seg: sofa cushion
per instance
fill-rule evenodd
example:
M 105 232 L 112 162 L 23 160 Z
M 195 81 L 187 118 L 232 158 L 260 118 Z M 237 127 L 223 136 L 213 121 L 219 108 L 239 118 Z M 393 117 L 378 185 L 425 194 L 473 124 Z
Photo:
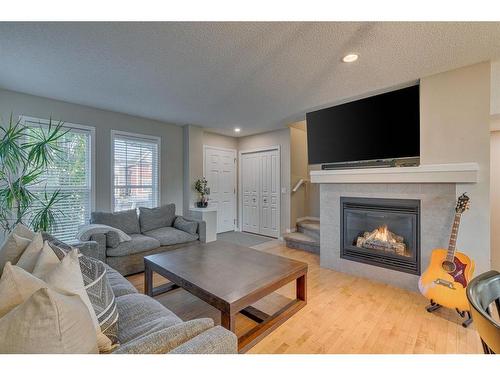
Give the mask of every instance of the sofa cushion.
M 110 226 L 119 229 L 128 234 L 140 233 L 139 219 L 138 218 L 136 209 L 132 209 L 130 210 L 122 211 L 113 213 L 101 212 L 92 212 L 90 222 L 93 224 L 102 224 Z
M 120 342 L 124 345 L 131 341 L 148 335 L 152 333 L 177 324 L 182 323 L 181 319 L 154 299 L 142 294 L 136 293 L 121 296 L 116 298 L 119 314 L 119 326 L 118 337 Z
M 131 241 L 120 243 L 116 248 L 107 248 L 107 256 L 114 257 L 124 256 L 128 255 L 142 252 L 150 250 L 157 248 L 161 246 L 159 240 L 146 235 L 138 234 L 131 234 Z
M 155 238 L 163 246 L 178 244 L 198 240 L 198 235 L 196 234 L 194 235 L 172 227 L 163 227 L 165 228 L 160 228 L 146 232 L 145 234 L 149 237 Z
M 122 346 L 112 353 L 116 354 L 163 354 L 167 353 L 201 334 L 214 326 L 213 320 L 209 318 L 202 318 L 184 322 L 156 331 L 135 338 Z
M 176 216 L 175 213 L 175 204 L 170 204 L 155 208 L 139 207 L 140 214 L 139 216 L 141 231 L 142 233 L 163 227 L 170 227 L 172 226 Z
M 107 272 L 107 277 L 116 298 L 124 295 L 138 293 L 136 288 L 124 277 L 121 274 L 111 267 L 105 265 Z
M 198 227 L 198 222 L 194 221 L 191 221 L 187 220 L 181 216 L 178 216 L 175 220 L 173 225 L 175 228 L 183 231 L 193 235 L 196 235 Z

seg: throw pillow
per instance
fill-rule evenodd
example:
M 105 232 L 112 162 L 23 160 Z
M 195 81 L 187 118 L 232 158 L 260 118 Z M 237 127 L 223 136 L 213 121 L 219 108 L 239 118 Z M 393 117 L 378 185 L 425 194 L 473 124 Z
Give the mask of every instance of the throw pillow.
M 33 270 L 39 255 L 42 249 L 43 245 L 43 239 L 41 233 L 36 233 L 28 247 L 26 248 L 17 262 L 16 265 L 31 273 Z
M 136 209 L 132 209 L 130 210 L 122 211 L 114 213 L 100 212 L 92 212 L 90 222 L 92 224 L 102 224 L 107 225 L 111 227 L 116 228 L 121 230 L 127 234 L 136 234 L 140 233 L 139 221 Z
M 36 263 L 33 270 L 32 274 L 36 277 L 42 279 L 49 273 L 60 263 L 59 259 L 48 243 L 49 242 L 45 241 Z
M 189 221 L 180 216 L 179 216 L 175 219 L 174 224 L 175 228 L 191 234 L 194 235 L 196 234 L 198 226 L 198 222 Z
M 164 227 L 170 227 L 173 225 L 175 218 L 175 204 L 170 204 L 155 208 L 151 208 L 141 207 L 139 208 L 140 214 L 139 213 L 140 228 L 142 233 L 150 231 L 156 229 Z
M 7 262 L 17 263 L 17 262 L 22 254 L 31 242 L 31 240 L 27 238 L 18 235 L 14 232 L 9 233 L 4 242 L 0 248 L 0 275 Z
M 19 223 L 14 227 L 13 232 L 14 233 L 19 236 L 22 237 L 32 240 L 35 234 L 35 232 L 34 232 L 25 225 L 21 223 Z
M 24 302 L 16 307 L 0 319 L 0 353 L 53 353 L 81 354 L 98 353 L 96 338 L 91 317 L 79 296 L 75 295 L 66 295 L 45 287 L 35 292 Z
M 5 266 L 0 281 L 0 318 L 22 303 L 30 297 L 33 293 L 39 289 L 47 286 L 46 283 L 22 269 L 12 265 L 9 261 Z
M 118 310 L 116 304 L 115 296 L 107 276 L 107 269 L 104 263 L 96 259 L 79 254 L 79 262 L 85 288 L 90 301 L 97 317 L 101 332 L 108 337 L 111 342 L 110 346 L 105 349 L 100 346 L 101 351 L 108 351 L 119 345 L 118 336 Z M 69 246 L 59 241 L 58 246 L 53 242 L 47 242 L 59 259 L 63 259 Z
M 92 319 L 97 338 L 99 349 L 104 352 L 109 351 L 113 347 L 110 339 L 102 333 L 98 321 L 95 311 L 84 286 L 82 273 L 80 267 L 77 250 L 75 249 L 70 252 L 49 272 L 44 276 L 43 280 L 38 278 L 19 267 L 7 263 L 0 281 L 0 316 L 11 310 L 15 306 L 23 302 L 28 298 L 37 290 L 45 286 L 49 286 L 55 290 L 77 294 L 85 305 Z

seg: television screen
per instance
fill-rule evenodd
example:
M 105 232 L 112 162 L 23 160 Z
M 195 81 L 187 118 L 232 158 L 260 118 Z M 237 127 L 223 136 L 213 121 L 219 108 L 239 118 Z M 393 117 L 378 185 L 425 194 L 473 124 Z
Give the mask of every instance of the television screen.
M 419 86 L 417 85 L 308 113 L 306 114 L 307 126 L 308 152 L 309 164 L 316 164 L 373 160 L 415 157 L 419 157 L 420 145 Z

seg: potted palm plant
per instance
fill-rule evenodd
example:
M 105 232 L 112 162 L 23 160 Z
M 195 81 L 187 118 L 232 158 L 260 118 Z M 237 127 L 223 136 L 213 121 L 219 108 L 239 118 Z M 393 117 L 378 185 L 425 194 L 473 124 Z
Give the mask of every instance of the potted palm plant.
M 37 128 L 28 128 L 19 121 L 14 121 L 11 113 L 9 123 L 0 123 L 0 227 L 5 234 L 11 232 L 17 223 L 22 223 L 29 226 L 36 231 L 50 231 L 56 228 L 58 216 L 62 213 L 55 207 L 65 196 L 58 190 L 49 194 L 43 190 L 43 181 L 41 177 L 55 159 L 61 157 L 60 143 L 66 132 L 63 128 L 61 122 L 55 124 L 50 120 L 48 126 Z M 31 189 L 38 186 L 36 193 Z
M 200 196 L 200 201 L 196 203 L 197 207 L 200 208 L 206 208 L 208 205 L 208 198 L 209 192 L 208 183 L 205 177 L 203 177 L 196 180 L 194 185 L 195 189 L 198 193 Z

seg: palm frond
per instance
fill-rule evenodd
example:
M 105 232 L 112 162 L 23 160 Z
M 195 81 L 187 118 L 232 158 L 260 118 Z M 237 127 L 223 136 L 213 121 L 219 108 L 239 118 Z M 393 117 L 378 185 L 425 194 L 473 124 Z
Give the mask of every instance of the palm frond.
M 24 149 L 29 149 L 28 158 L 35 168 L 46 167 L 48 166 L 53 162 L 56 155 L 62 153 L 62 149 L 59 147 L 58 142 L 69 130 L 68 129 L 64 130 L 62 121 L 54 125 L 51 118 L 47 128 L 41 127 L 34 132 L 30 134 L 30 140 L 22 145 Z
M 33 216 L 31 220 L 30 225 L 35 231 L 44 231 L 49 232 L 57 228 L 58 219 L 65 215 L 61 210 L 54 207 L 60 202 L 67 197 L 66 195 L 57 190 L 50 196 L 45 191 L 44 195 L 44 199 L 37 199 L 42 206 Z

